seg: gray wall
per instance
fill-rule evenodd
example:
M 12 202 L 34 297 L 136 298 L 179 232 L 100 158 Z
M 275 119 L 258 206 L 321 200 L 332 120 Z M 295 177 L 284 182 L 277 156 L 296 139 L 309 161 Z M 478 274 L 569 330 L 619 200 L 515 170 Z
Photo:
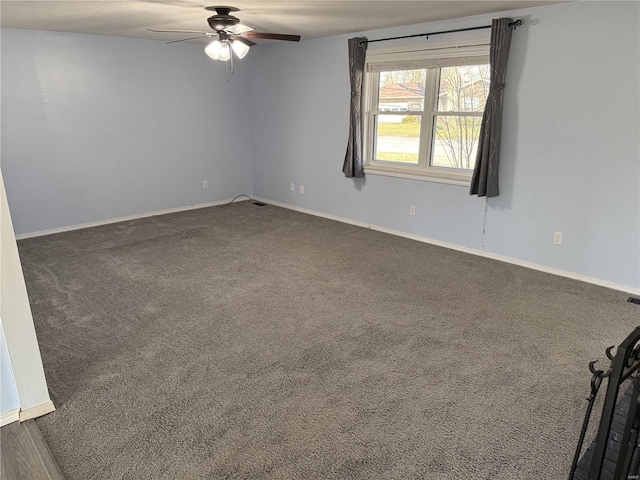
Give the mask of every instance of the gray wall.
M 241 193 L 251 194 L 251 183 L 246 73 L 244 64 L 239 64 L 231 81 L 227 83 L 223 64 L 212 62 L 203 52 L 202 46 L 191 44 L 166 45 L 162 42 L 108 37 L 6 29 L 1 30 L 2 87 L 1 163 L 16 235 L 227 199 Z M 203 180 L 209 181 L 209 189 L 203 190 Z
M 309 40 L 297 45 L 278 45 L 263 47 L 251 57 L 249 82 L 253 160 L 253 186 L 255 194 L 267 199 L 484 252 L 561 271 L 636 291 L 640 290 L 640 245 L 639 58 L 639 2 L 577 2 L 511 12 L 526 22 L 513 36 L 506 90 L 501 168 L 501 196 L 488 201 L 484 247 L 481 234 L 485 200 L 469 196 L 466 187 L 371 175 L 364 182 L 345 179 L 341 173 L 347 134 L 349 95 L 346 36 Z M 366 33 L 369 39 L 486 24 L 497 14 Z M 552 245 L 554 230 L 565 234 L 562 247 Z M 305 195 L 290 192 L 289 182 L 305 185 Z M 409 217 L 409 204 L 417 207 L 416 217 Z M 446 41 L 446 37 L 433 37 L 429 42 Z M 371 44 L 388 48 L 394 43 Z M 364 258 L 376 252 L 362 252 Z

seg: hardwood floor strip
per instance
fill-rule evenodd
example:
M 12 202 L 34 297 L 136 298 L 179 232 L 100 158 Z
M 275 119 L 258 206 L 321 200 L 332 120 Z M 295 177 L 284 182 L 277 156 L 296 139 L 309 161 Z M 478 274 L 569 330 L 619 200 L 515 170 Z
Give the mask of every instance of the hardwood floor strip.
M 25 428 L 35 448 L 48 475 L 51 480 L 64 480 L 64 476 L 55 459 L 51 451 L 35 421 L 36 420 L 29 420 L 22 423 Z
M 5 426 L 0 429 L 1 457 L 1 466 L 0 471 L 3 478 L 15 480 L 64 480 L 64 477 L 33 419 L 22 423 L 16 422 Z

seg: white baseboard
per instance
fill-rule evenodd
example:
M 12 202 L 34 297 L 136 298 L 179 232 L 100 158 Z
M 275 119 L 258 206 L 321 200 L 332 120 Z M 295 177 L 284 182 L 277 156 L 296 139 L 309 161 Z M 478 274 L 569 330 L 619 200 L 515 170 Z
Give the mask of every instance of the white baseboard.
M 49 401 L 43 403 L 20 411 L 19 417 L 20 423 L 30 419 L 39 417 L 52 412 L 56 410 L 53 403 L 50 399 Z
M 9 424 L 19 420 L 19 416 L 20 410 L 19 408 L 0 414 L 0 427 L 2 427 Z
M 296 211 L 369 229 L 395 235 L 429 244 L 463 252 L 512 264 L 555 275 L 596 285 L 636 295 L 640 295 L 640 288 L 636 288 L 631 286 L 608 281 L 542 265 L 473 248 L 461 246 L 454 244 L 412 234 L 379 226 L 357 221 L 347 218 L 320 212 L 258 197 L 254 197 L 255 200 Z
M 383 227 L 338 216 L 254 196 L 252 199 L 296 211 L 353 225 L 399 236 L 426 243 L 508 263 L 555 275 L 580 281 L 640 296 L 640 288 L 608 281 L 542 265 L 473 248 L 458 245 Z M 222 205 L 230 202 L 231 199 L 176 208 L 116 218 L 40 231 L 17 235 L 16 240 L 24 239 L 121 222 L 138 219 L 196 209 Z M 246 199 L 237 201 L 246 201 Z
M 226 200 L 217 201 L 202 204 L 198 204 L 157 211 L 121 217 L 99 221 L 73 225 L 51 229 L 27 233 L 16 235 L 16 240 L 20 240 L 30 238 L 49 235 L 59 233 L 117 223 L 132 220 L 173 213 L 221 205 L 226 204 L 232 201 L 230 198 Z M 246 201 L 249 199 L 241 199 L 236 202 Z

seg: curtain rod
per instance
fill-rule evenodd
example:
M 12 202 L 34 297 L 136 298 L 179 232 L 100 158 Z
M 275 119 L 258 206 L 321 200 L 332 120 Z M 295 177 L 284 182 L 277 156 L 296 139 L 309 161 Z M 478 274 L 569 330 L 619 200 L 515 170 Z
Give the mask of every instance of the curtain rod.
M 470 31 L 491 28 L 491 25 L 485 26 L 473 27 L 457 29 L 427 33 L 409 35 L 370 40 L 365 40 L 358 42 L 360 46 L 364 44 L 386 41 L 410 38 L 420 37 L 424 36 L 427 40 L 431 36 L 436 35 L 459 32 Z M 508 23 L 508 27 L 512 28 L 515 30 L 517 27 L 522 25 L 522 20 L 518 19 L 516 21 Z

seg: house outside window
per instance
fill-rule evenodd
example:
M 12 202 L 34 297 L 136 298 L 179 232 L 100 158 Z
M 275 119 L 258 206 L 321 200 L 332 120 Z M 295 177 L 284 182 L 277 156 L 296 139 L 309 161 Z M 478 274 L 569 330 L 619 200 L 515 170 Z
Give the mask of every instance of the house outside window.
M 419 48 L 385 49 L 367 51 L 363 116 L 364 134 L 365 171 L 370 173 L 397 176 L 464 185 L 469 185 L 476 158 L 481 120 L 489 88 L 490 75 L 487 40 L 474 40 Z

